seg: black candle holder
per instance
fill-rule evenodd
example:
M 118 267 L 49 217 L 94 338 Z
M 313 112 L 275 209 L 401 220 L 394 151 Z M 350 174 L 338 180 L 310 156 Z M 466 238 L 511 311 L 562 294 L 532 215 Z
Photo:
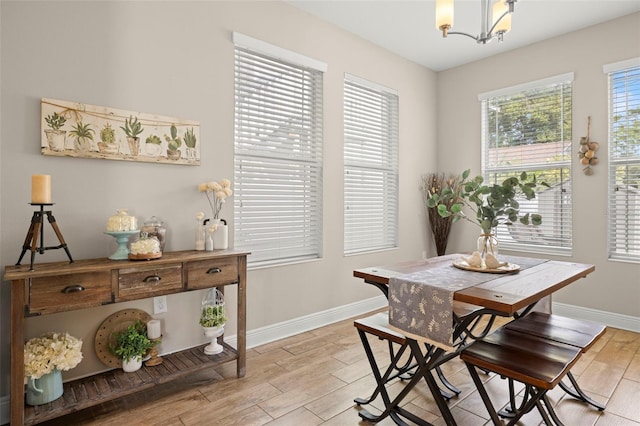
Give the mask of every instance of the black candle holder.
M 46 250 L 58 249 L 63 248 L 72 264 L 73 262 L 70 252 L 53 215 L 51 210 L 44 210 L 44 206 L 52 206 L 54 203 L 29 203 L 33 206 L 39 206 L 39 210 L 34 212 L 31 220 L 31 224 L 24 242 L 21 254 L 16 265 L 20 264 L 27 250 L 31 250 L 31 256 L 30 271 L 34 270 L 33 266 L 36 253 L 44 254 Z M 45 247 L 44 243 L 44 217 L 45 213 L 61 245 Z M 40 239 L 40 244 L 38 247 L 38 239 Z

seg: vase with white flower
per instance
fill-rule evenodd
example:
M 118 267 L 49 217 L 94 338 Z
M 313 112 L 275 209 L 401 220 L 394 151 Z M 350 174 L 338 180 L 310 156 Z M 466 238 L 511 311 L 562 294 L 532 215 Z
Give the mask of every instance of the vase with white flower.
M 77 366 L 82 361 L 82 341 L 66 333 L 49 332 L 27 341 L 24 347 L 24 374 L 27 379 L 26 403 L 30 405 L 40 405 L 48 403 L 62 397 L 63 391 L 61 371 L 67 371 Z
M 198 185 L 198 191 L 205 194 L 212 211 L 212 217 L 208 223 L 208 230 L 212 233 L 213 249 L 224 249 L 228 248 L 228 230 L 226 220 L 220 218 L 220 212 L 227 198 L 233 194 L 231 187 L 231 182 L 227 179 L 223 179 L 219 182 L 214 181 L 202 183 Z

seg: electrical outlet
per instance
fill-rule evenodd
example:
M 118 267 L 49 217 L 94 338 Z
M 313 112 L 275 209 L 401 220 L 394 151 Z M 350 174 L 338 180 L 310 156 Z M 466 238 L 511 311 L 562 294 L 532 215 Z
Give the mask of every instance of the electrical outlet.
M 154 314 L 158 314 L 167 312 L 168 308 L 167 307 L 167 301 L 166 296 L 157 296 L 159 297 L 154 297 Z

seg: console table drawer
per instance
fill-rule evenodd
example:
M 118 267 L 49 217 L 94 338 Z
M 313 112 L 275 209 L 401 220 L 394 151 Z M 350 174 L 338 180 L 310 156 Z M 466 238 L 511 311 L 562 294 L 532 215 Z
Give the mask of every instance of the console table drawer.
M 47 314 L 103 305 L 112 302 L 110 272 L 105 271 L 101 272 L 93 272 L 35 278 L 30 279 L 29 294 L 29 314 Z
M 187 267 L 187 288 L 192 289 L 208 288 L 215 286 L 234 283 L 238 282 L 238 260 L 235 258 L 227 258 L 188 262 Z
M 182 291 L 183 287 L 182 272 L 182 264 L 175 264 L 156 267 L 152 266 L 120 269 L 118 275 L 118 293 L 117 297 L 118 301 L 139 299 L 142 297 L 149 297 Z

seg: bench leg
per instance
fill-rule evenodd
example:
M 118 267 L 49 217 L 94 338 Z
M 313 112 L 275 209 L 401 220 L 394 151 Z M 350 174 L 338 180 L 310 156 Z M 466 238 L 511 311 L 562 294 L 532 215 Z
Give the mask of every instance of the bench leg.
M 602 411 L 606 408 L 604 405 L 594 400 L 585 394 L 578 384 L 575 378 L 570 371 L 566 374 L 574 388 L 572 389 L 564 383 L 560 381 L 559 385 L 566 393 L 577 399 L 587 403 Z
M 382 377 L 376 360 L 365 332 L 361 330 L 358 330 L 364 349 L 376 381 L 377 385 L 371 396 L 368 398 L 358 398 L 354 399 L 354 402 L 359 405 L 365 405 L 371 403 L 380 393 L 386 406 L 390 403 L 390 400 L 385 385 L 388 381 L 392 379 L 391 375 L 396 368 L 397 364 L 407 347 L 407 344 L 402 345 L 391 359 L 390 364 Z

